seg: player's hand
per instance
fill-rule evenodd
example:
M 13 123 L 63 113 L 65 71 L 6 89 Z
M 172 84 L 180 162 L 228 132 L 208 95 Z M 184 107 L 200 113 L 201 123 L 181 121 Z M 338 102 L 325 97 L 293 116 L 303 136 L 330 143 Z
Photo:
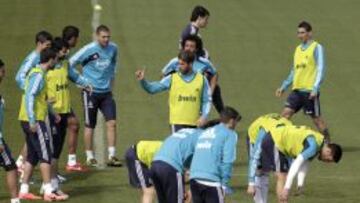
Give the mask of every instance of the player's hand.
M 205 118 L 200 117 L 197 122 L 197 127 L 201 127 L 205 125 L 207 121 Z
M 289 190 L 287 189 L 283 189 L 280 195 L 280 201 L 283 202 L 288 202 L 289 194 Z
M 315 92 L 311 92 L 309 96 L 309 99 L 312 100 L 316 98 L 317 97 L 317 93 Z
M 278 88 L 275 93 L 276 97 L 281 97 L 283 94 L 284 92 L 285 91 L 280 88 Z
M 55 119 L 55 123 L 58 123 L 56 124 L 60 123 L 61 119 L 61 116 L 58 114 L 56 114 L 54 115 Z
M 247 189 L 247 194 L 253 197 L 254 195 L 255 197 L 256 189 L 254 185 L 253 185 L 249 185 Z
M 144 80 L 145 76 L 145 70 L 141 69 L 143 70 L 137 70 L 135 73 L 136 79 L 139 81 Z
M 30 124 L 30 130 L 31 132 L 36 133 L 37 131 L 37 123 L 33 123 L 35 124 Z

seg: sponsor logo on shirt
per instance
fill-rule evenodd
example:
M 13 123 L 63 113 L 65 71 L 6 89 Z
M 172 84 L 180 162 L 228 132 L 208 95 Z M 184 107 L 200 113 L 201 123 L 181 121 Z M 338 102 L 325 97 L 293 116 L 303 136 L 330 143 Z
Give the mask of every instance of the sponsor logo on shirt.
M 194 96 L 189 96 L 179 95 L 178 97 L 178 101 L 181 102 L 196 102 L 197 98 Z M 198 88 L 197 91 L 199 91 Z

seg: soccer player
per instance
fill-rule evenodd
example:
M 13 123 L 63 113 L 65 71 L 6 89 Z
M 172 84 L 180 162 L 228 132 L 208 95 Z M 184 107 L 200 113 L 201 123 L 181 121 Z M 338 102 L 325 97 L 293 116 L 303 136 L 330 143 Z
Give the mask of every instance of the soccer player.
M 80 126 L 79 120 L 76 115 L 72 108 L 70 113 L 67 118 L 68 124 L 67 122 L 68 142 L 68 160 L 66 166 L 66 170 L 69 171 L 79 171 L 77 172 L 85 171 L 85 169 L 78 161 L 77 163 L 76 154 L 78 143 L 78 137 Z M 79 28 L 76 27 L 72 25 L 68 25 L 63 28 L 62 33 L 62 37 L 65 42 L 69 45 L 70 50 L 75 47 L 78 41 L 79 36 L 80 32 Z
M 312 38 L 312 26 L 307 22 L 303 21 L 298 26 L 297 35 L 301 42 L 301 43 L 295 50 L 293 65 L 287 79 L 283 81 L 281 87 L 276 90 L 276 96 L 281 97 L 287 88 L 292 84 L 292 91 L 288 97 L 284 108 L 281 115 L 289 119 L 297 112 L 301 109 L 303 109 L 305 114 L 311 116 L 314 123 L 320 132 L 324 135 L 327 142 L 330 142 L 330 135 L 326 124 L 321 116 L 320 107 L 320 86 L 323 80 L 325 71 L 325 66 L 323 46 Z
M 78 85 L 84 88 L 90 88 L 90 85 L 83 77 L 73 73 L 72 71 L 69 71 L 69 63 L 66 59 L 69 49 L 68 45 L 62 38 L 58 37 L 54 39 L 52 45 L 52 49 L 58 53 L 58 63 L 56 64 L 54 69 L 48 71 L 46 75 L 47 93 L 48 100 L 52 102 L 50 103 L 52 110 L 49 114 L 50 129 L 52 137 L 52 141 L 53 151 L 51 163 L 52 167 L 52 177 L 51 181 L 53 189 L 59 194 L 65 195 L 68 199 L 68 195 L 64 194 L 60 189 L 59 185 L 59 181 L 57 177 L 58 171 L 58 161 L 60 157 L 63 147 L 65 139 L 68 122 L 68 118 L 71 114 L 71 106 L 69 86 L 69 79 L 73 80 Z
M 51 184 L 51 162 L 52 158 L 51 143 L 50 144 L 51 136 L 47 131 L 46 125 L 44 121 L 48 111 L 46 84 L 46 72 L 50 69 L 52 69 L 57 62 L 57 53 L 49 47 L 40 52 L 40 63 L 37 67 L 31 68 L 29 73 L 27 75 L 24 84 L 24 91 L 22 98 L 19 115 L 19 119 L 21 123 L 21 126 L 26 136 L 27 152 L 27 156 L 25 164 L 25 171 L 23 181 L 20 188 L 19 197 L 21 199 L 26 199 L 30 200 L 35 199 L 40 199 L 42 198 L 29 192 L 29 180 L 34 167 L 40 162 L 40 170 L 44 186 L 44 195 L 43 197 L 45 201 L 58 201 L 66 199 L 64 196 L 53 192 L 53 188 Z
M 11 203 L 20 203 L 20 201 L 18 197 L 17 178 L 17 167 L 13 158 L 10 150 L 3 137 L 3 132 L 2 134 L 3 129 L 4 113 L 4 100 L 0 95 L 0 166 L 1 166 L 5 169 L 6 173 L 6 179 L 11 198 Z M 0 59 L 0 84 L 5 75 L 5 66 L 4 62 Z
M 267 136 L 265 135 L 271 131 L 269 130 L 277 126 L 292 125 L 292 122 L 278 114 L 274 113 L 270 113 L 259 117 L 252 123 L 248 129 L 248 134 L 247 139 L 249 155 L 249 171 L 248 193 L 253 195 L 255 203 L 266 203 L 267 201 L 269 180 L 269 169 L 266 168 L 266 162 L 264 168 L 260 165 L 259 166 L 254 164 L 253 161 L 259 160 L 262 154 L 261 153 L 262 142 L 260 141 L 264 138 L 258 138 L 258 136 Z M 285 176 L 279 169 L 275 172 L 277 176 L 279 191 L 282 189 L 283 183 L 280 181 L 284 181 Z M 252 167 L 258 167 L 256 168 L 250 168 Z M 287 160 L 285 163 L 287 164 Z M 266 151 L 262 152 L 265 153 Z
M 223 101 L 221 95 L 221 91 L 219 86 L 217 82 L 218 80 L 218 74 L 215 68 L 211 62 L 207 59 L 203 57 L 197 55 L 198 51 L 202 49 L 201 40 L 198 36 L 194 35 L 190 35 L 182 40 L 182 50 L 191 52 L 195 54 L 195 59 L 193 63 L 193 71 L 199 73 L 203 74 L 208 80 L 209 84 L 211 88 L 213 104 L 218 113 L 221 113 L 224 107 Z M 174 57 L 162 70 L 163 78 L 170 74 L 172 74 L 179 71 L 179 62 L 178 57 Z
M 93 92 L 91 93 L 85 89 L 83 92 L 83 102 L 85 114 L 85 127 L 84 132 L 87 163 L 90 166 L 97 166 L 97 160 L 95 159 L 92 144 L 92 139 L 96 125 L 98 109 L 100 110 L 104 116 L 106 121 L 108 144 L 108 160 L 107 165 L 113 167 L 118 167 L 123 166 L 121 162 L 116 156 L 116 105 L 112 95 L 112 87 L 114 82 L 116 70 L 118 49 L 116 44 L 110 41 L 110 29 L 104 25 L 99 25 L 96 30 L 96 41 L 85 46 L 70 58 L 70 69 L 75 68 L 76 65 L 81 64 L 83 76 L 88 79 L 93 88 Z
M 40 52 L 45 49 L 50 47 L 51 46 L 51 42 L 53 38 L 51 34 L 49 32 L 45 31 L 41 31 L 36 34 L 35 39 L 36 46 L 34 50 L 28 55 L 22 63 L 16 75 L 15 79 L 19 88 L 24 91 L 26 77 L 29 72 L 31 68 L 36 67 L 40 62 Z M 25 144 L 16 162 L 19 170 L 22 171 L 23 167 L 23 165 L 25 162 L 24 157 L 27 157 L 26 153 L 27 149 Z
M 129 181 L 132 186 L 136 188 L 140 188 L 142 192 L 142 203 L 152 203 L 154 199 L 155 195 L 155 190 L 151 179 L 151 175 L 150 171 L 151 163 L 155 155 L 159 150 L 162 144 L 162 141 L 145 141 L 143 140 L 132 146 L 128 149 L 125 155 L 125 158 L 128 170 L 129 177 Z
M 182 129 L 179 131 L 172 134 L 166 138 L 157 154 L 155 156 L 151 165 L 151 170 L 152 178 L 156 191 L 159 203 L 167 203 L 172 202 L 183 203 L 185 199 L 184 195 L 185 193 L 184 181 L 184 177 L 185 169 L 190 167 L 190 165 L 196 142 L 200 133 L 204 130 L 200 129 L 188 128 L 186 129 Z
M 211 91 L 208 83 L 206 79 L 202 74 L 194 72 L 192 68 L 195 56 L 192 52 L 181 51 L 178 56 L 179 62 L 179 72 L 164 77 L 161 81 L 149 82 L 145 79 L 144 70 L 139 70 L 136 72 L 136 76 L 144 90 L 151 94 L 153 94 L 167 90 L 169 90 L 170 123 L 173 133 L 183 128 L 196 128 L 197 126 L 201 126 L 205 124 L 211 108 Z
M 220 116 L 221 123 L 211 128 L 209 128 L 200 134 L 196 144 L 191 166 L 190 169 L 190 184 L 192 197 L 194 203 L 201 203 L 205 202 L 218 203 L 224 202 L 223 188 L 227 188 L 232 174 L 232 169 L 233 163 L 236 159 L 236 148 L 238 137 L 237 133 L 234 131 L 237 124 L 241 119 L 241 117 L 237 111 L 230 107 L 225 107 Z
M 327 163 L 332 162 L 338 163 L 340 161 L 342 154 L 342 149 L 338 144 L 332 143 L 328 144 L 324 143 L 324 136 L 320 133 L 313 130 L 305 126 L 299 126 L 278 124 L 277 126 L 271 128 L 269 132 L 263 130 L 259 130 L 254 147 L 251 152 L 250 158 L 249 175 L 249 182 L 248 193 L 252 195 L 256 195 L 256 189 L 251 183 L 255 178 L 256 170 L 260 162 L 261 167 L 259 173 L 267 173 L 272 170 L 277 173 L 277 193 L 279 202 L 288 202 L 289 194 L 293 180 L 298 173 L 306 173 L 308 168 L 309 162 L 317 156 L 319 160 Z M 261 182 L 259 187 L 267 191 L 266 187 L 268 183 Z M 294 159 L 294 160 L 289 168 L 289 159 Z M 266 202 L 266 200 L 261 201 L 255 201 L 258 202 Z
M 189 36 L 194 35 L 200 37 L 199 30 L 206 27 L 210 16 L 210 12 L 204 7 L 200 5 L 196 6 L 195 6 L 193 10 L 190 18 L 190 22 L 183 30 L 181 34 L 179 46 L 181 50 L 184 39 L 188 37 Z M 203 48 L 199 49 L 197 54 L 202 57 L 209 58 L 209 54 L 208 54 L 207 50 L 202 47 Z M 200 39 L 201 46 L 203 44 L 201 38 Z

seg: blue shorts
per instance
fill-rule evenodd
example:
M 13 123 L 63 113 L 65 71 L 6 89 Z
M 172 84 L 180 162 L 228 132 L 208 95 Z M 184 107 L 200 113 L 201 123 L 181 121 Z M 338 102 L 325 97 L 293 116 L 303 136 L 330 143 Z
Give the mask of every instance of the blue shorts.
M 296 90 L 293 90 L 288 97 L 285 106 L 291 109 L 296 113 L 297 112 L 301 109 L 303 109 L 304 113 L 312 117 L 318 117 L 321 115 L 320 106 L 319 93 L 316 98 L 312 99 L 309 99 L 310 93 L 308 92 L 304 92 Z
M 153 161 L 151 168 L 152 179 L 155 187 L 159 203 L 184 203 L 184 176 L 173 167 L 167 163 L 162 161 Z
M 129 177 L 129 181 L 132 186 L 136 188 L 141 188 L 143 189 L 148 188 L 152 186 L 151 173 L 149 168 L 143 163 L 138 159 L 136 151 L 136 145 L 130 147 L 127 151 L 125 155 L 125 158 L 128 170 Z
M 33 133 L 30 129 L 30 127 L 29 122 L 21 121 L 21 126 L 24 132 L 26 137 L 27 151 L 27 160 L 31 165 L 36 166 L 39 161 L 42 163 L 46 163 L 50 164 L 51 163 L 52 153 L 51 140 L 51 136 L 48 132 L 46 125 L 44 121 L 37 121 L 37 132 Z
M 11 171 L 17 169 L 17 167 L 13 158 L 11 154 L 11 152 L 9 148 L 3 139 L 1 139 L 2 141 L 3 149 L 4 147 L 3 152 L 0 153 L 0 166 L 2 166 L 5 170 L 6 171 Z
M 195 180 L 191 180 L 190 183 L 191 193 L 192 195 L 193 203 L 224 203 L 224 193 L 221 187 L 222 186 L 215 187 L 204 185 L 200 183 Z
M 85 125 L 86 127 L 94 129 L 96 125 L 97 117 L 98 110 L 100 110 L 102 113 L 106 121 L 112 120 L 116 120 L 116 105 L 111 92 L 101 93 L 91 93 L 91 94 L 87 91 L 84 90 L 82 93 L 83 95 L 83 101 L 85 120 Z
M 262 143 L 262 151 L 260 157 L 260 162 L 259 169 L 264 172 L 266 173 L 271 171 L 278 172 L 287 173 L 289 169 L 290 165 L 288 158 L 282 153 L 279 151 L 275 145 L 271 135 L 267 134 Z

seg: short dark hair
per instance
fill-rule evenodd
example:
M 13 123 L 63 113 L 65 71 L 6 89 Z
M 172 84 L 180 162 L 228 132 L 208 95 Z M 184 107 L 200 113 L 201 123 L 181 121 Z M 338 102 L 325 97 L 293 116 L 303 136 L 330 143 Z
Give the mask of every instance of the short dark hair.
M 342 157 L 342 147 L 339 145 L 334 143 L 330 143 L 329 145 L 328 143 L 328 147 L 331 149 L 332 153 L 333 159 L 337 164 L 341 159 Z
M 35 43 L 39 43 L 37 42 L 43 43 L 47 41 L 52 41 L 53 39 L 52 35 L 48 32 L 43 30 L 43 31 L 38 32 L 35 37 Z
M 207 121 L 206 124 L 201 127 L 201 129 L 206 129 L 214 126 L 220 123 L 221 122 L 220 119 L 212 119 L 214 120 Z
M 57 53 L 54 49 L 50 48 L 47 48 L 43 50 L 40 53 L 40 63 L 45 63 L 49 61 L 51 59 L 55 59 L 57 55 Z
M 226 123 L 230 121 L 231 119 L 235 119 L 235 120 L 239 121 L 243 118 L 242 117 L 239 113 L 238 111 L 231 107 L 227 106 L 221 111 L 220 116 L 220 118 L 221 122 Z
M 96 29 L 96 33 L 99 34 L 101 32 L 110 32 L 109 26 L 108 28 L 106 25 L 99 25 Z
M 189 64 L 193 63 L 195 59 L 195 57 L 194 53 L 192 53 L 188 51 L 183 51 L 182 49 L 178 55 L 178 59 L 181 60 L 182 60 Z
M 68 41 L 72 39 L 73 37 L 78 38 L 79 36 L 80 31 L 78 27 L 71 25 L 67 25 L 69 26 L 65 26 L 62 31 L 62 39 L 63 37 L 64 41 Z
M 53 41 L 52 40 L 52 44 L 51 46 L 54 51 L 58 52 L 65 47 L 65 48 L 69 48 L 69 45 L 66 40 L 65 42 L 64 39 L 60 37 L 55 37 Z
M 312 31 L 312 27 L 310 23 L 305 21 L 303 21 L 299 23 L 298 28 L 303 28 L 308 32 Z
M 202 41 L 200 37 L 196 35 L 190 35 L 186 36 L 182 41 L 181 44 L 182 48 L 184 48 L 186 43 L 186 41 L 192 41 L 196 43 L 196 48 L 197 50 L 201 50 L 203 49 L 203 45 Z
M 6 65 L 5 64 L 0 58 L 0 68 L 2 68 Z
M 196 21 L 199 18 L 197 17 L 201 17 L 210 16 L 210 12 L 204 7 L 200 5 L 196 5 L 198 6 L 195 6 L 193 10 L 191 15 L 190 20 L 192 22 Z

